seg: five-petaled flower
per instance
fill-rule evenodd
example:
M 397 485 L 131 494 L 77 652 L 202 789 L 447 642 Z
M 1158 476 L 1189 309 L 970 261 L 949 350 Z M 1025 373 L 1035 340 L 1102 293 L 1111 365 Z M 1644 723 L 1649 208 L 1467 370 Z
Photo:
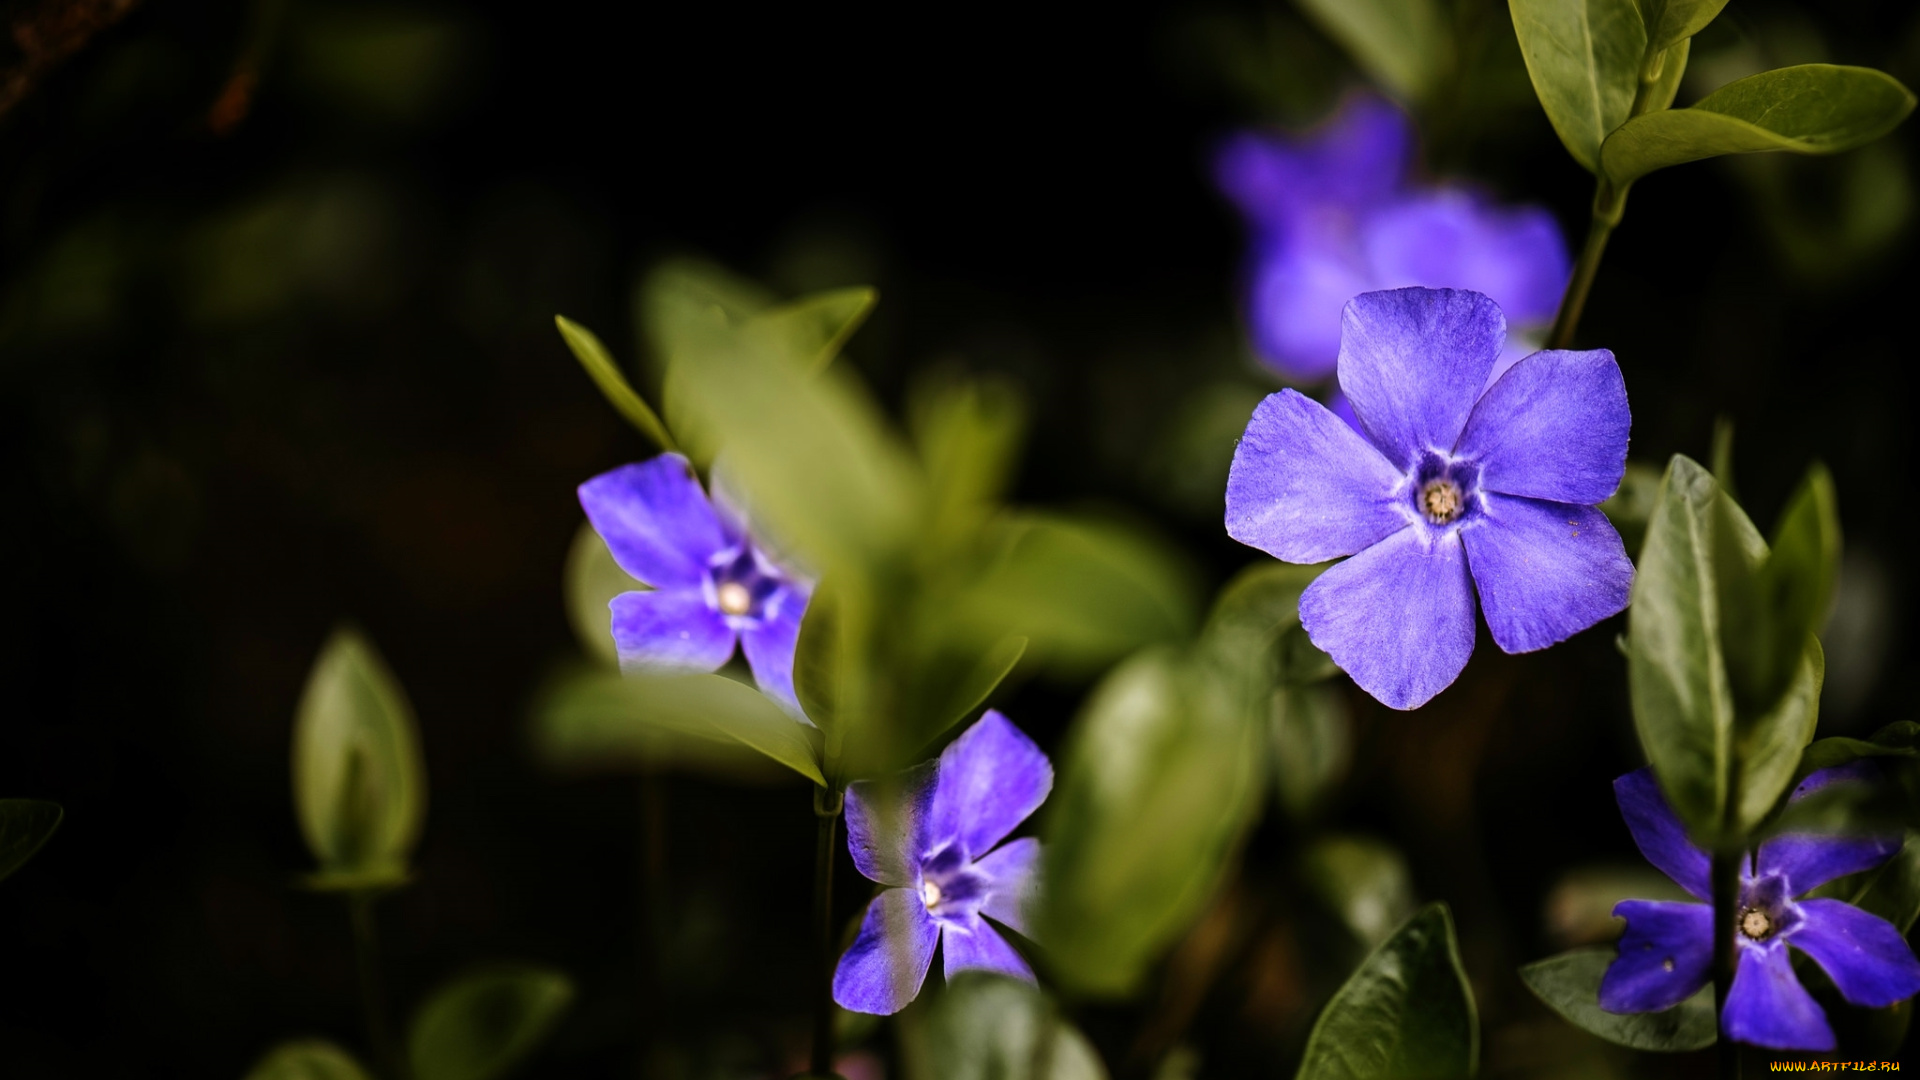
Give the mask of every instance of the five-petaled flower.
M 959 970 L 980 969 L 1035 981 L 1029 966 L 984 915 L 1023 934 L 1029 932 L 1026 914 L 1038 885 L 1039 840 L 1025 838 L 994 847 L 1044 802 L 1052 786 L 1053 770 L 1045 754 L 998 711 L 990 710 L 932 761 L 912 770 L 889 788 L 868 780 L 849 785 L 845 806 L 849 848 L 862 875 L 886 887 L 870 902 L 857 938 L 840 960 L 833 982 L 833 999 L 849 1010 L 879 1014 L 895 1013 L 917 997 L 937 944 L 943 942 L 944 970 L 949 978 Z M 879 803 L 883 790 L 896 796 Z
M 751 540 L 741 515 L 722 499 L 709 500 L 685 457 L 667 452 L 645 462 L 627 465 L 591 479 L 578 487 L 579 499 L 588 518 L 621 568 L 653 590 L 621 593 L 610 602 L 612 632 L 623 670 L 657 672 L 711 672 L 726 664 L 738 641 L 761 690 L 801 717 L 793 684 L 793 661 L 799 629 L 811 590 L 810 583 L 773 561 Z
M 1227 139 L 1215 154 L 1216 184 L 1239 207 L 1253 234 L 1245 288 L 1247 316 L 1256 352 L 1283 376 L 1312 382 L 1333 373 L 1340 337 L 1340 312 L 1349 298 L 1363 292 L 1414 285 L 1473 289 L 1492 296 L 1518 326 L 1542 326 L 1552 318 L 1570 272 L 1569 255 L 1554 217 L 1542 207 L 1502 207 L 1460 186 L 1416 186 L 1407 182 L 1414 134 L 1404 113 L 1378 97 L 1358 96 L 1318 130 L 1293 139 L 1244 132 Z M 1517 343 L 1493 374 L 1531 350 Z
M 1896 927 L 1879 917 L 1836 899 L 1798 897 L 1837 877 L 1876 868 L 1901 848 L 1900 836 L 1782 834 L 1765 840 L 1754 854 L 1741 860 L 1735 929 L 1736 967 L 1719 1025 L 1729 1039 L 1780 1050 L 1828 1051 L 1836 1044 L 1823 1010 L 1794 976 L 1787 945 L 1806 953 L 1825 971 L 1843 998 L 1859 1007 L 1886 1007 L 1920 992 L 1920 965 Z M 1710 982 L 1714 947 L 1709 856 L 1692 844 L 1661 792 L 1650 768 L 1642 768 L 1615 781 L 1616 798 L 1635 842 L 1647 860 L 1703 903 L 1626 900 L 1613 909 L 1627 924 L 1616 959 L 1607 970 L 1599 991 L 1599 1006 L 1615 1014 L 1660 1011 L 1678 1004 Z M 1867 779 L 1865 762 L 1814 772 L 1792 794 L 1794 801 L 1832 782 Z
M 1505 318 L 1492 300 L 1476 292 L 1410 288 L 1358 295 L 1345 308 L 1337 376 L 1359 420 L 1358 433 L 1321 405 L 1290 389 L 1271 395 L 1258 406 L 1234 455 L 1225 498 L 1227 533 L 1284 561 L 1309 564 L 1352 555 L 1323 573 L 1300 597 L 1299 616 L 1312 641 L 1375 698 L 1394 708 L 1415 709 L 1452 683 L 1471 656 L 1475 635 L 1475 591 L 1496 644 L 1510 654 L 1546 648 L 1626 608 L 1633 571 L 1620 538 L 1596 505 L 1614 493 L 1624 472 L 1630 417 L 1623 379 L 1610 351 L 1538 351 L 1487 385 L 1505 339 Z

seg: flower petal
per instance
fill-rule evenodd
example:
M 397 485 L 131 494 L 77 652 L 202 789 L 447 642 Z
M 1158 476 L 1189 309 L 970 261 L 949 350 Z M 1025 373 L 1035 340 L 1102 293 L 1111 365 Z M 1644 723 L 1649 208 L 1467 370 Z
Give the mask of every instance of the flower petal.
M 622 670 L 655 673 L 688 673 L 711 672 L 728 662 L 734 650 L 735 633 L 719 613 L 711 608 L 698 588 L 681 587 L 647 592 L 630 592 L 617 595 L 610 601 L 611 629 Z
M 1363 228 L 1363 243 L 1376 277 L 1383 287 L 1422 286 L 1467 289 L 1488 295 L 1513 323 L 1540 323 L 1552 320 L 1570 275 L 1571 260 L 1561 231 L 1551 212 L 1537 206 L 1501 207 L 1463 188 L 1442 187 L 1405 195 L 1370 215 Z
M 979 911 L 1024 935 L 1030 936 L 1029 918 L 1039 895 L 1041 843 L 1038 839 L 1027 837 L 1003 845 L 975 863 L 975 869 L 990 879 L 989 892 Z
M 1353 554 L 1404 528 L 1410 523 L 1394 493 L 1405 478 L 1376 450 L 1324 406 L 1290 389 L 1266 397 L 1257 407 L 1234 454 L 1226 491 L 1226 530 L 1231 537 L 1288 562 L 1311 563 Z
M 760 689 L 798 718 L 810 724 L 800 706 L 794 686 L 794 661 L 798 634 L 809 597 L 807 591 L 790 584 L 768 600 L 765 616 L 757 625 L 745 625 L 740 633 L 742 650 Z
M 631 464 L 597 476 L 579 486 L 578 496 L 586 515 L 623 570 L 657 589 L 700 583 L 711 555 L 728 544 L 721 525 L 686 458 L 669 452 L 638 464 Z
M 1482 607 L 1494 640 L 1508 654 L 1535 651 L 1559 642 L 1627 608 L 1634 570 L 1621 540 L 1606 516 L 1595 508 L 1491 494 L 1484 495 L 1482 517 L 1461 531 Z
M 1835 899 L 1812 899 L 1799 901 L 1804 921 L 1785 940 L 1808 954 L 1824 969 L 1844 998 L 1854 1005 L 1870 1008 L 1886 1007 L 1920 993 L 1920 964 L 1898 929 L 1885 919 Z
M 844 808 L 849 851 L 859 872 L 869 879 L 886 885 L 919 888 L 921 859 L 929 853 L 928 828 L 932 816 L 938 766 L 930 761 L 905 772 L 890 781 L 856 781 L 847 787 Z M 879 803 L 882 798 L 897 800 L 884 807 Z
M 1364 266 L 1345 213 L 1303 216 L 1284 238 L 1266 241 L 1255 246 L 1248 277 L 1247 318 L 1255 353 L 1282 377 L 1315 383 L 1334 374 L 1338 362 L 1343 308 L 1352 297 L 1377 288 L 1377 283 Z
M 869 904 L 859 934 L 838 963 L 832 985 L 834 1001 L 850 1011 L 883 1015 L 899 1012 L 918 995 L 940 936 L 940 927 L 913 889 L 887 888 Z
M 1903 838 L 1899 836 L 1796 834 L 1782 834 L 1764 841 L 1758 852 L 1759 875 L 1778 873 L 1785 876 L 1792 895 L 1801 895 L 1839 877 L 1875 868 L 1890 859 L 1902 846 Z
M 1356 208 L 1386 197 L 1398 188 L 1411 155 L 1412 126 L 1399 108 L 1374 95 L 1355 95 L 1329 121 L 1314 130 L 1291 138 L 1279 138 L 1252 132 L 1238 133 L 1222 143 L 1214 158 L 1215 183 L 1257 230 L 1283 228 L 1294 213 L 1320 203 Z
M 1753 1045 L 1781 1050 L 1831 1051 L 1837 1043 L 1823 1011 L 1794 976 L 1787 949 L 1778 945 L 1771 947 L 1739 947 L 1736 971 L 1721 1018 L 1721 1030 L 1726 1037 Z
M 943 927 L 944 973 L 949 981 L 962 970 L 983 970 L 1005 975 L 1032 983 L 1038 983 L 1029 965 L 996 929 L 977 916 L 964 925 L 949 921 Z
M 1390 708 L 1415 709 L 1452 683 L 1471 655 L 1475 633 L 1475 601 L 1458 532 L 1439 534 L 1417 527 L 1403 530 L 1322 573 L 1303 593 L 1298 606 L 1302 623 L 1314 645 L 1324 651 L 1365 690 Z
M 1404 471 L 1427 449 L 1444 453 L 1455 447 L 1506 338 L 1506 321 L 1498 306 L 1481 293 L 1447 289 L 1408 288 L 1362 294 L 1351 299 L 1343 312 L 1338 379 L 1371 442 Z
M 940 757 L 928 840 L 936 847 L 958 838 L 969 856 L 988 851 L 1044 803 L 1053 782 L 1052 764 L 1036 744 L 996 710 L 988 710 L 977 722 L 945 748 Z
M 1624 474 L 1631 420 L 1623 378 L 1612 354 L 1605 349 L 1582 352 L 1558 350 L 1539 351 L 1515 363 L 1477 402 L 1460 438 L 1457 454 L 1481 464 L 1480 486 L 1485 490 L 1558 502 L 1594 505 L 1614 494 Z
M 1618 944 L 1618 957 L 1608 968 L 1599 987 L 1600 1008 L 1617 1014 L 1661 1011 L 1684 1001 L 1710 980 L 1713 948 L 1712 909 L 1707 904 L 1630 900 L 1617 903 L 1612 914 L 1626 920 L 1626 929 Z
M 1617 778 L 1613 785 L 1618 805 L 1631 835 L 1642 854 L 1650 863 L 1690 894 L 1703 901 L 1711 901 L 1710 862 L 1708 855 L 1689 841 L 1685 826 L 1674 813 L 1659 787 L 1650 765 Z

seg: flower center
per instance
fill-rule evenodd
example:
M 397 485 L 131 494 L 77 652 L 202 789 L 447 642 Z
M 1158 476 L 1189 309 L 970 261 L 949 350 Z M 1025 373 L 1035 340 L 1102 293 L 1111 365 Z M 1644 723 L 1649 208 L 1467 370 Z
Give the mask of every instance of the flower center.
M 922 898 L 926 907 L 930 910 L 936 907 L 942 899 L 942 891 L 938 884 L 930 880 L 923 882 L 922 891 Z
M 723 614 L 736 616 L 747 614 L 752 609 L 753 599 L 751 591 L 746 585 L 735 581 L 727 581 L 719 584 L 716 590 L 716 595 L 719 608 Z
M 1464 500 L 1460 487 L 1451 479 L 1443 477 L 1428 481 L 1421 489 L 1419 503 L 1421 510 L 1429 521 L 1435 524 L 1447 524 L 1459 517 L 1464 507 Z
M 1741 913 L 1739 928 L 1744 935 L 1753 940 L 1763 940 L 1773 932 L 1773 922 L 1766 912 L 1757 908 L 1748 908 Z

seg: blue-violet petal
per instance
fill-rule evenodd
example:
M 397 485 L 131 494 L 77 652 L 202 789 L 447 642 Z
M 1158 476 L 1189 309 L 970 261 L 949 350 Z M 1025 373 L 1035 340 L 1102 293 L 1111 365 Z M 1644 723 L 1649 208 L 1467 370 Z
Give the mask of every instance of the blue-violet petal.
M 1322 573 L 1302 594 L 1299 605 L 1300 619 L 1311 640 L 1372 696 L 1392 708 L 1413 710 L 1453 683 L 1471 655 L 1475 634 L 1475 604 L 1472 586 L 1458 531 L 1438 533 L 1419 527 L 1405 529 Z
M 1596 508 L 1486 493 L 1482 518 L 1461 531 L 1480 602 L 1493 638 L 1504 652 L 1521 653 L 1547 648 L 1627 608 L 1634 569 L 1611 522 Z
M 1687 999 L 1710 980 L 1712 959 L 1712 909 L 1708 904 L 1630 900 L 1618 903 L 1612 913 L 1626 920 L 1626 929 L 1618 944 L 1618 955 L 1603 976 L 1599 992 L 1600 1008 L 1613 1013 L 1635 1013 L 1665 1010 Z
M 686 457 L 668 452 L 641 463 L 627 465 L 593 478 L 579 486 L 578 493 L 583 510 L 622 570 L 657 589 L 694 585 L 703 579 L 710 556 L 729 542 Z
M 1517 362 L 1481 396 L 1459 440 L 1457 455 L 1481 464 L 1480 485 L 1487 490 L 1549 501 L 1588 505 L 1597 504 L 1614 494 L 1624 474 L 1631 421 L 1624 380 L 1612 354 L 1605 349 L 1582 352 L 1552 350 L 1537 352 Z
M 1257 407 L 1234 454 L 1225 496 L 1227 533 L 1235 539 L 1288 562 L 1312 563 L 1356 553 L 1409 525 L 1395 490 L 1405 479 L 1378 451 L 1324 406 L 1290 389 L 1266 397 Z
M 1343 313 L 1338 369 L 1339 382 L 1370 440 L 1398 467 L 1406 469 L 1428 450 L 1447 452 L 1456 445 L 1506 338 L 1506 321 L 1496 303 L 1480 293 L 1447 289 L 1408 288 L 1362 294 L 1349 301 Z
M 914 889 L 887 888 L 869 904 L 858 936 L 840 960 L 833 978 L 833 1000 L 850 1011 L 885 1015 L 898 1012 L 918 995 L 940 936 L 940 928 Z

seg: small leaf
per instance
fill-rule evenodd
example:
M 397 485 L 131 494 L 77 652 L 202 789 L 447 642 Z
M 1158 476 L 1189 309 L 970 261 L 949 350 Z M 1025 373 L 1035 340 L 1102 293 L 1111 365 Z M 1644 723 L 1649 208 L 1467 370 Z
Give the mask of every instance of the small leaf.
M 935 1001 L 918 1036 L 925 1044 L 918 1047 L 924 1075 L 935 1080 L 1105 1080 L 1107 1073 L 1089 1042 L 1064 1017 L 1040 989 L 1024 982 L 982 972 L 961 973 Z
M 693 717 L 684 710 L 660 710 L 658 688 L 640 679 L 624 677 L 613 669 L 580 667 L 568 670 L 549 681 L 536 698 L 531 713 L 534 740 L 543 760 L 553 767 L 576 771 L 634 771 L 675 767 L 737 782 L 757 783 L 788 778 L 790 774 L 771 758 L 729 735 L 707 717 Z
M 1322 683 L 1304 685 L 1287 683 L 1273 689 L 1271 699 L 1270 724 L 1275 792 L 1283 809 L 1296 820 L 1307 821 L 1320 806 L 1327 793 L 1345 774 L 1352 753 L 1352 723 L 1347 702 L 1341 686 Z
M 1816 740 L 1806 747 L 1796 778 L 1801 778 L 1814 771 L 1846 764 L 1865 757 L 1920 757 L 1920 725 L 1910 721 L 1898 721 L 1883 728 L 1868 741 L 1844 737 L 1832 737 Z
M 1802 154 L 1832 154 L 1873 141 L 1895 128 L 1913 109 L 1915 98 L 1897 79 L 1872 69 L 1811 63 L 1769 71 L 1730 83 L 1688 108 L 1659 111 L 1632 118 L 1607 138 L 1599 156 L 1606 175 L 1617 185 L 1628 184 L 1656 170 L 1710 157 L 1778 150 Z
M 805 370 L 815 373 L 830 364 L 877 304 L 877 291 L 870 287 L 859 286 L 818 293 L 759 312 L 746 321 L 745 330 L 750 334 L 764 334 L 776 339 L 778 347 L 801 361 Z
M 1570 1023 L 1609 1042 L 1639 1050 L 1677 1052 L 1696 1050 L 1713 1045 L 1717 1038 L 1712 986 L 1708 985 L 1678 1005 L 1660 1012 L 1620 1014 L 1606 1012 L 1598 1005 L 1598 990 L 1605 971 L 1617 954 L 1613 946 L 1600 946 L 1571 951 L 1521 967 L 1519 973 L 1533 993 Z
M 1690 39 L 1684 39 L 1666 49 L 1657 63 L 1658 70 L 1644 90 L 1645 97 L 1641 108 L 1642 112 L 1669 109 L 1676 97 L 1686 69 L 1690 54 Z
M 1647 36 L 1634 0 L 1510 0 L 1511 14 L 1529 76 L 1551 124 L 1573 158 L 1591 172 L 1599 173 L 1603 141 L 1628 119 L 1638 90 Z
M 1808 634 L 1800 664 L 1793 682 L 1765 714 L 1739 722 L 1735 752 L 1741 763 L 1740 790 L 1740 813 L 1735 825 L 1742 831 L 1753 828 L 1768 816 L 1791 785 L 1805 747 L 1809 744 L 1817 723 L 1819 699 L 1825 671 L 1824 654 L 1817 639 Z
M 1648 38 L 1648 52 L 1653 53 L 1683 44 L 1710 23 L 1726 5 L 1727 0 L 1639 0 Z
M 295 717 L 292 760 L 295 809 L 307 844 L 327 877 L 402 879 L 425 816 L 426 782 L 412 709 L 403 690 L 368 641 L 351 629 L 337 630 L 323 648 L 310 675 Z
M 590 330 L 562 316 L 556 315 L 555 322 L 568 347 L 614 408 L 662 451 L 672 451 L 678 449 L 665 426 L 644 399 L 633 389 L 604 345 Z
M 802 723 L 753 687 L 716 674 L 667 675 L 624 675 L 620 684 L 600 682 L 591 685 L 599 700 L 583 699 L 574 704 L 585 707 L 577 715 L 558 718 L 563 737 L 591 737 L 596 723 L 604 730 L 607 709 L 614 709 L 675 736 L 731 738 L 782 764 L 818 784 L 823 784 L 819 731 Z
M 273 1048 L 257 1062 L 247 1074 L 246 1080 L 369 1080 L 369 1075 L 351 1055 L 329 1041 L 317 1039 L 308 1039 L 285 1042 Z
M 1430 92 L 1449 61 L 1450 47 L 1445 20 L 1435 0 L 1296 0 L 1301 8 L 1351 55 L 1362 70 L 1404 102 L 1419 102 Z
M 1365 838 L 1333 835 L 1320 838 L 1309 847 L 1302 858 L 1304 878 L 1327 908 L 1338 916 L 1363 946 L 1373 949 L 1412 914 L 1415 901 L 1410 872 L 1400 852 L 1384 842 Z
M 492 1080 L 507 1073 L 542 1043 L 575 997 L 571 979 L 557 970 L 532 967 L 501 967 L 469 973 L 442 986 L 423 1004 L 412 1023 L 407 1047 L 414 1080 Z
M 915 386 L 908 403 L 909 428 L 927 478 L 930 498 L 927 538 L 936 548 L 925 554 L 930 561 L 973 545 L 981 529 L 997 510 L 1015 466 L 1026 427 L 1027 410 L 1021 395 L 1008 383 L 992 379 L 964 380 L 924 380 Z
M 1281 653 L 1282 638 L 1288 631 L 1299 626 L 1298 603 L 1300 595 L 1327 567 L 1323 565 L 1303 566 L 1267 561 L 1246 568 L 1221 589 L 1204 631 L 1205 646 L 1224 666 L 1252 680 L 1255 693 L 1292 674 L 1282 668 L 1288 657 Z M 1299 657 L 1295 667 L 1318 669 L 1307 657 Z
M 567 613 L 577 638 L 588 654 L 610 667 L 618 666 L 618 653 L 612 636 L 609 603 L 616 596 L 626 592 L 648 590 L 647 586 L 633 578 L 618 566 L 603 540 L 589 523 L 582 522 L 569 549 L 563 573 Z
M 1019 662 L 1027 647 L 1027 638 L 1014 636 L 1004 639 L 983 654 L 975 656 L 945 656 L 917 665 L 904 696 L 907 703 L 908 738 L 925 744 L 981 706 Z
M 1888 920 L 1905 936 L 1920 916 L 1920 833 L 1908 828 L 1902 849 L 1885 864 L 1865 876 L 1850 899 L 1853 905 Z
M 1478 1021 L 1472 994 L 1460 962 L 1451 918 L 1445 905 L 1436 902 L 1416 913 L 1364 961 L 1323 1010 L 1311 1033 L 1297 1080 L 1464 1080 L 1477 1070 L 1479 1042 Z
M 1619 489 L 1599 506 L 1620 534 L 1627 550 L 1637 558 L 1645 536 L 1647 524 L 1658 497 L 1662 474 L 1658 469 L 1636 462 L 1628 462 Z
M 50 838 L 63 819 L 63 810 L 57 803 L 30 799 L 0 799 L 0 880 L 4 880 L 28 861 Z
M 1797 675 L 1808 638 L 1821 628 L 1830 612 L 1840 559 L 1841 537 L 1831 476 L 1817 463 L 1794 495 L 1776 528 L 1768 557 L 1752 576 L 1751 587 L 1726 599 L 1727 659 L 1730 680 L 1741 707 L 1751 710 L 1769 708 Z

